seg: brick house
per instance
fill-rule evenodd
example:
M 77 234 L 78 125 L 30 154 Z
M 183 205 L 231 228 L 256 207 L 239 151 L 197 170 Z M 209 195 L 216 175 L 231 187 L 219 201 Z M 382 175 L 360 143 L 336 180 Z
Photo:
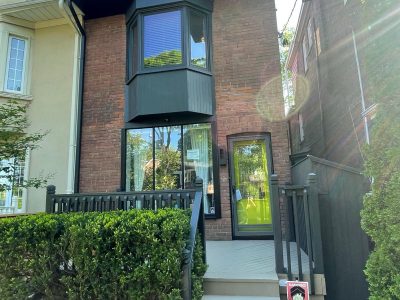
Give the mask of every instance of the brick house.
M 64 107 L 51 115 L 57 119 L 49 123 L 60 125 L 65 118 L 70 118 L 70 142 L 68 156 L 69 161 L 68 174 L 74 176 L 73 189 L 70 175 L 68 179 L 68 189 L 57 182 L 57 190 L 67 194 L 92 193 L 98 192 L 104 194 L 117 191 L 133 192 L 192 189 L 195 177 L 201 177 L 204 183 L 203 198 L 206 223 L 206 239 L 221 241 L 223 255 L 217 251 L 216 259 L 231 265 L 231 261 L 256 255 L 249 274 L 241 270 L 232 277 L 207 277 L 208 284 L 205 290 L 210 295 L 272 296 L 276 299 L 287 292 L 279 286 L 279 279 L 302 279 L 310 281 L 313 299 L 322 299 L 326 293 L 322 257 L 317 196 L 314 188 L 310 188 L 313 215 L 308 217 L 302 212 L 302 242 L 290 236 L 290 231 L 281 227 L 289 223 L 278 187 L 291 181 L 289 155 L 288 128 L 284 113 L 274 0 L 139 0 L 133 1 L 65 0 L 58 3 L 72 33 L 74 49 L 63 49 L 74 57 L 71 116 Z M 307 187 L 300 185 L 290 190 L 304 199 Z M 284 232 L 286 240 L 286 267 L 284 267 L 282 236 Z M 50 77 L 46 84 L 58 89 L 62 86 Z M 219 271 L 224 268 L 211 260 L 210 265 Z M 57 136 L 65 142 L 65 133 Z M 306 200 L 302 201 L 303 207 L 309 208 Z M 263 241 L 230 241 L 243 239 Z M 308 268 L 308 273 L 302 271 L 302 265 Z M 224 255 L 229 250 L 231 259 Z M 279 174 L 279 180 L 271 174 Z M 45 209 L 51 212 L 51 204 Z
M 272 225 L 268 175 L 278 173 L 283 183 L 290 179 L 287 133 L 287 125 L 284 119 L 274 0 L 258 0 L 250 2 L 242 0 L 229 1 L 225 0 L 209 1 L 203 0 L 175 1 L 161 0 L 148 2 L 138 1 L 119 1 L 111 5 L 106 1 L 75 1 L 85 15 L 84 22 L 86 45 L 80 150 L 79 178 L 76 183 L 76 192 L 107 192 L 119 190 L 134 191 L 157 189 L 177 189 L 190 187 L 195 176 L 201 176 L 206 183 L 204 188 L 207 236 L 208 240 L 229 240 L 233 238 L 251 238 L 272 236 Z M 246 211 L 246 204 L 251 202 L 254 208 Z
M 345 165 L 361 169 L 363 162 L 361 150 L 363 144 L 368 143 L 375 107 L 369 90 L 366 69 L 366 51 L 368 40 L 368 34 L 362 21 L 363 13 L 361 1 L 346 1 L 338 0 L 334 2 L 321 0 L 305 2 L 303 6 L 294 41 L 288 60 L 288 68 L 294 72 L 296 90 L 295 102 L 289 122 L 292 161 L 294 162 L 309 154 Z

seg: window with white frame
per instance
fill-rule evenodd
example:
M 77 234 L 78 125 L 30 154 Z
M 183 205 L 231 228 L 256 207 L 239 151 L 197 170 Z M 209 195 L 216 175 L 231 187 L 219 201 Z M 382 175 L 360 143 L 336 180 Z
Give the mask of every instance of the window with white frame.
M 0 214 L 3 212 L 13 212 L 22 209 L 23 203 L 24 190 L 21 186 L 24 184 L 25 176 L 25 160 L 11 159 L 9 160 L 1 160 L 0 163 Z M 5 211 L 4 208 L 12 209 L 11 210 Z
M 307 59 L 308 51 L 307 38 L 308 37 L 304 36 L 302 45 L 303 55 L 304 67 L 305 72 L 307 72 L 308 68 Z
M 10 36 L 9 39 L 8 51 L 7 60 L 5 82 L 5 90 L 9 92 L 14 92 L 21 93 L 23 92 L 25 72 L 27 45 L 27 39 L 15 36 Z
M 300 112 L 298 116 L 299 128 L 299 134 L 300 142 L 303 142 L 304 140 L 304 124 L 303 117 L 301 113 Z

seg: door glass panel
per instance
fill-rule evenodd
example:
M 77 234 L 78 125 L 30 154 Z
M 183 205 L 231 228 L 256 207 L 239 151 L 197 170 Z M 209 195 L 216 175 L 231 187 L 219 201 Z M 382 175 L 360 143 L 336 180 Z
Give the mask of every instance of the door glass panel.
M 268 166 L 266 146 L 265 140 L 251 140 L 249 141 L 236 141 L 233 143 L 234 183 L 234 198 L 236 210 L 237 225 L 239 231 L 264 231 L 269 229 L 272 222 L 270 204 L 270 199 L 268 175 Z
M 182 163 L 181 150 L 182 146 L 181 137 L 181 126 L 172 126 L 170 127 L 158 127 L 154 129 L 155 135 L 155 189 L 158 190 L 179 189 L 183 186 L 182 169 L 181 165 Z

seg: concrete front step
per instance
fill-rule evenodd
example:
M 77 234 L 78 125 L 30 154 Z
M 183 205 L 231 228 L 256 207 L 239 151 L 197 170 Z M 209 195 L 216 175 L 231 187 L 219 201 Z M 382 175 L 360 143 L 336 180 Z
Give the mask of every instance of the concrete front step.
M 229 296 L 211 295 L 206 295 L 204 296 L 203 296 L 202 300 L 230 300 L 228 299 L 237 300 L 280 300 L 280 298 L 278 297 L 267 297 L 249 296 Z
M 209 278 L 205 277 L 204 280 L 204 295 L 234 296 L 249 297 L 249 296 L 256 297 L 263 297 L 264 299 L 267 297 L 277 297 L 279 300 L 279 285 L 277 280 L 262 279 L 258 279 L 222 278 Z
M 279 280 L 275 271 L 274 260 L 274 245 L 273 241 L 263 241 L 259 240 L 251 241 L 207 241 L 207 259 L 208 269 L 204 277 L 204 296 L 215 296 L 226 297 L 221 299 L 258 299 L 253 297 L 262 297 L 259 299 L 268 299 L 268 297 L 273 297 L 270 299 L 279 299 Z M 234 298 L 235 296 L 242 298 Z

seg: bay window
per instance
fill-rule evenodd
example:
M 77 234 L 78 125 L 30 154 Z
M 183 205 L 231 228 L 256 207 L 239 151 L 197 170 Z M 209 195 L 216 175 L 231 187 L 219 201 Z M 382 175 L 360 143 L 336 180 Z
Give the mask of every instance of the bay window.
M 127 44 L 126 97 L 125 122 L 139 122 L 167 115 L 184 115 L 192 120 L 200 116 L 212 116 L 215 110 L 214 91 L 214 83 L 211 71 L 211 52 L 209 40 L 211 31 L 212 0 L 162 0 L 146 1 L 133 1 L 127 15 Z
M 194 188 L 194 178 L 199 177 L 203 179 L 204 210 L 206 214 L 215 214 L 214 172 L 213 163 L 213 152 L 211 128 L 211 124 L 210 123 L 199 124 L 159 127 L 140 129 L 133 129 L 127 130 L 126 141 L 126 191 L 133 191 L 168 190 Z
M 209 15 L 206 11 L 197 9 L 183 5 L 178 5 L 174 8 L 168 8 L 163 10 L 159 8 L 154 11 L 140 11 L 132 17 L 128 24 L 128 81 L 138 74 L 165 69 L 178 68 L 193 68 L 199 71 L 209 71 L 209 45 L 208 41 L 209 31 Z

